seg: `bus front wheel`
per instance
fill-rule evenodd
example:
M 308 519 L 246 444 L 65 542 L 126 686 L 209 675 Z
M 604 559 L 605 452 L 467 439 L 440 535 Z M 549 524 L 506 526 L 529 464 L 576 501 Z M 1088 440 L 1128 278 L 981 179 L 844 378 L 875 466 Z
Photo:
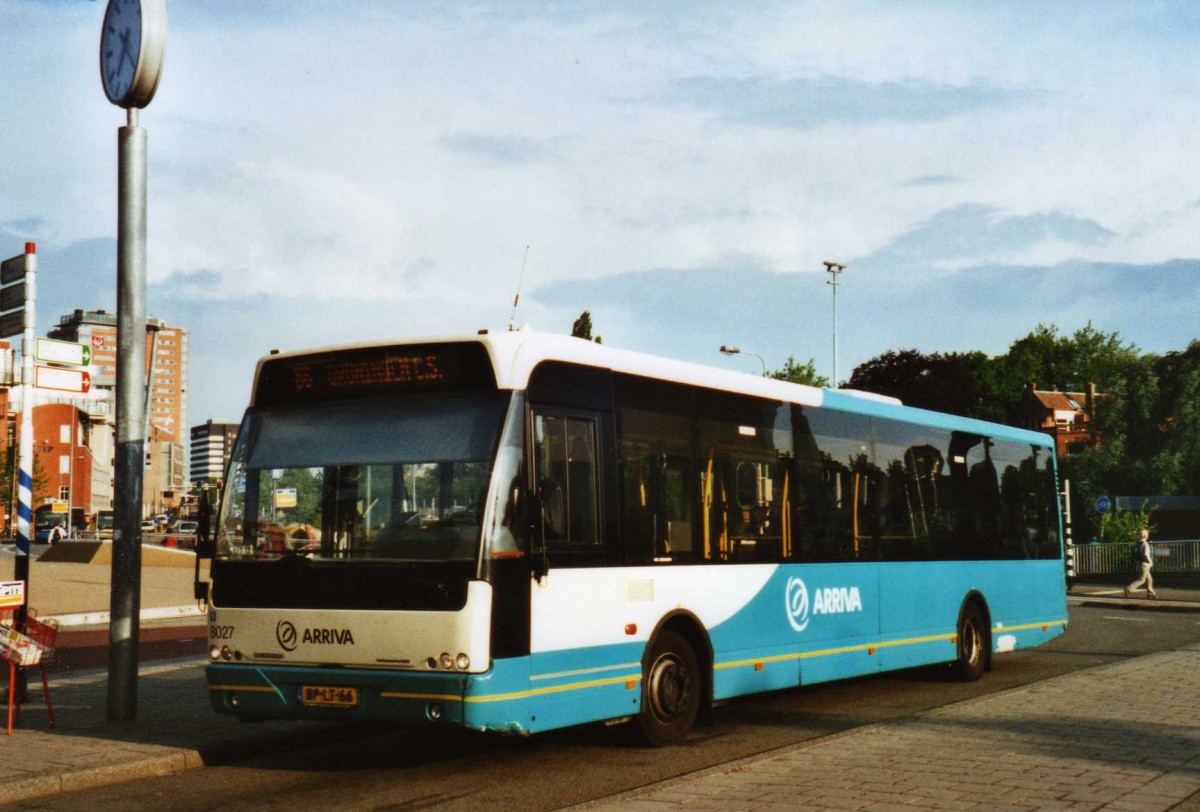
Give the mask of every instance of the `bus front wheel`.
M 956 674 L 960 680 L 967 682 L 977 681 L 983 674 L 986 664 L 986 649 L 988 642 L 988 633 L 984 623 L 982 614 L 977 604 L 972 602 L 967 604 L 962 611 L 958 626 L 957 641 L 958 658 L 954 664 Z
M 654 746 L 666 746 L 682 741 L 692 729 L 697 718 L 700 701 L 701 681 L 698 660 L 691 646 L 683 636 L 667 628 L 657 635 L 649 652 L 644 669 L 641 709 L 635 723 L 641 739 Z

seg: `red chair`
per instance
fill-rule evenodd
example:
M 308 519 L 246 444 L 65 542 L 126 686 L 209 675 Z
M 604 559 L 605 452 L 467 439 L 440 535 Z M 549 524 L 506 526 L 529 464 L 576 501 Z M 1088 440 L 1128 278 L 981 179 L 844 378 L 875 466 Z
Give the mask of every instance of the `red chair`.
M 10 610 L 0 614 L 0 657 L 8 662 L 8 684 L 7 733 L 11 735 L 15 721 L 19 725 L 21 699 L 17 690 L 19 669 L 38 666 L 41 678 L 51 729 L 57 726 L 50 695 L 46 666 L 54 652 L 58 630 L 58 622 L 52 619 L 45 621 L 37 620 L 34 610 L 28 610 L 26 620 L 18 629 Z

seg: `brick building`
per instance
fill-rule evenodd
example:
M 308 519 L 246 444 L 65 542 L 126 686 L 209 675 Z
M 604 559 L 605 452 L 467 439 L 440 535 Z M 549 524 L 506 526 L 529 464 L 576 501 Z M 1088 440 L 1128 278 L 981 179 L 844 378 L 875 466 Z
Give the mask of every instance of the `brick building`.
M 65 501 L 75 516 L 92 517 L 97 511 L 112 508 L 114 494 L 113 441 L 110 401 L 92 403 L 56 398 L 54 402 L 35 402 L 33 408 L 33 474 L 32 508 L 56 500 Z M 5 476 L 11 476 L 17 467 L 22 406 L 19 388 L 0 388 L 0 412 L 5 416 L 0 458 Z M 0 504 L 3 525 L 8 526 L 13 506 Z
M 1089 384 L 1086 392 L 1064 392 L 1057 389 L 1047 390 L 1037 390 L 1035 384 L 1030 384 L 1024 392 L 1020 406 L 1019 426 L 1050 434 L 1055 440 L 1057 457 L 1063 458 L 1098 445 L 1102 440 L 1093 424 L 1097 408 L 1105 396 L 1097 393 L 1095 384 Z

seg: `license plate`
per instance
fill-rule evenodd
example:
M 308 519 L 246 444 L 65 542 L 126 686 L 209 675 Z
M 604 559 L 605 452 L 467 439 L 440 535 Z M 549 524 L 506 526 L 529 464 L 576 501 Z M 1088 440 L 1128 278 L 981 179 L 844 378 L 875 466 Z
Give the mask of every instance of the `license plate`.
M 301 704 L 311 706 L 357 707 L 359 699 L 358 687 L 312 686 L 301 686 L 300 697 Z

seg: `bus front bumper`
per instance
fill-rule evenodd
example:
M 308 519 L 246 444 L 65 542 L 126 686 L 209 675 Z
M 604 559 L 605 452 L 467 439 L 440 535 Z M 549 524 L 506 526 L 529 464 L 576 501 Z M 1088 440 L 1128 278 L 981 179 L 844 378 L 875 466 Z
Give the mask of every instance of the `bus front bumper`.
M 284 719 L 353 722 L 393 721 L 408 724 L 463 724 L 464 695 L 468 679 L 466 674 L 442 673 L 410 673 L 356 669 L 228 664 L 211 664 L 205 669 L 211 705 L 216 712 L 250 720 Z

